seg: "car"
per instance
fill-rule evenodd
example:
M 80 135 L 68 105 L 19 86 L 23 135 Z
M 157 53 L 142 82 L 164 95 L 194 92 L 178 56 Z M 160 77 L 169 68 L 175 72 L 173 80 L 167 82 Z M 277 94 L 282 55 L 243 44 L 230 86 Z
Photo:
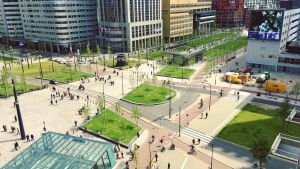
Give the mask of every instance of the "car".
M 50 79 L 49 84 L 55 85 L 59 83 L 55 80 L 51 80 Z

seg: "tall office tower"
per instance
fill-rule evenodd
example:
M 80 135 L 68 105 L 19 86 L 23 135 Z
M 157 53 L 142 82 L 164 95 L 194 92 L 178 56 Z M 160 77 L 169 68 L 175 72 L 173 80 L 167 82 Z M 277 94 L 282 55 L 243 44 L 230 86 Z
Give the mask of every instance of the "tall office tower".
M 0 0 L 0 42 L 3 43 L 9 43 L 16 44 L 19 40 L 23 39 L 23 29 L 22 24 L 21 17 L 18 0 Z
M 299 41 L 300 27 L 300 9 L 284 10 L 283 9 L 277 10 L 253 10 L 249 30 L 249 37 L 247 49 L 247 62 L 248 66 L 262 70 L 274 71 L 287 72 L 292 73 L 299 74 L 300 70 L 300 45 Z
M 135 51 L 156 46 L 160 46 L 162 42 L 162 27 L 161 4 L 161 0 L 98 0 L 98 7 L 97 11 L 98 15 L 98 19 L 100 43 L 101 47 L 107 49 L 109 46 L 113 52 L 120 52 Z
M 280 0 L 279 5 L 280 3 L 280 8 L 291 9 L 295 9 L 300 8 L 300 0 Z
M 278 8 L 278 0 L 245 0 L 245 8 L 250 9 L 248 10 L 263 9 L 274 9 Z
M 74 49 L 80 49 L 85 47 L 88 43 L 92 45 L 96 44 L 97 34 L 98 34 L 97 27 L 97 16 L 96 12 L 97 4 L 95 0 L 23 0 L 19 0 L 20 7 L 24 32 L 24 36 L 30 48 L 38 49 L 44 51 L 48 51 L 62 53 L 68 53 L 74 51 Z
M 221 27 L 234 27 L 239 26 L 243 24 L 244 4 L 244 0 L 212 0 L 212 9 L 216 10 L 216 13 L 217 25 Z
M 247 27 L 249 27 L 251 16 L 251 12 L 252 10 L 263 9 L 275 9 L 279 8 L 279 0 L 245 0 L 245 4 L 244 19 L 244 25 Z
M 168 41 L 175 41 L 186 36 L 192 35 L 196 32 L 200 30 L 204 30 L 209 31 L 211 26 L 215 23 L 215 11 L 211 10 L 211 1 L 207 0 L 200 1 L 198 0 L 163 0 L 163 5 L 162 12 L 164 27 L 164 38 Z

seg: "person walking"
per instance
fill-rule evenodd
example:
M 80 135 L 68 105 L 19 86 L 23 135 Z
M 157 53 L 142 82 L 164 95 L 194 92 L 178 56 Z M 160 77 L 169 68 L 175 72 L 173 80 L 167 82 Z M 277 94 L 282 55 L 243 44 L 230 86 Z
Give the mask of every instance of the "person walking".
M 192 139 L 193 146 L 195 143 L 195 139 Z
M 158 157 L 157 152 L 155 155 L 156 163 L 158 159 Z
M 124 158 L 124 155 L 122 151 L 121 153 L 121 157 Z
M 19 128 L 17 128 L 17 133 L 15 134 L 19 135 L 20 133 Z
M 200 145 L 201 140 L 202 139 L 198 138 L 198 145 Z
M 29 135 L 26 135 L 26 138 L 27 142 L 30 142 L 30 138 Z
M 17 122 L 17 116 L 16 115 L 14 116 L 15 122 Z
M 168 169 L 170 169 L 170 162 L 168 162 Z
M 203 113 L 201 113 L 201 120 L 203 117 Z
M 75 127 L 77 127 L 77 121 L 76 120 L 74 121 Z
M 35 135 L 31 134 L 31 141 L 34 141 L 34 136 Z
M 207 120 L 208 115 L 207 111 L 205 115 L 207 117 L 205 117 Z
M 7 130 L 7 129 L 6 125 L 3 125 L 3 129 L 5 133 Z
M 15 150 L 18 151 L 16 150 L 20 149 L 20 147 L 17 141 L 16 143 L 15 141 L 14 146 Z

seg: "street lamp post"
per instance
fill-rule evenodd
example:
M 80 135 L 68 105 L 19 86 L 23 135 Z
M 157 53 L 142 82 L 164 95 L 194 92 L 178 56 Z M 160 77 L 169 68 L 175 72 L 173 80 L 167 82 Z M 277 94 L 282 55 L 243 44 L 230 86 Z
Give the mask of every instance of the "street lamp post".
M 14 96 L 16 108 L 18 119 L 19 126 L 20 130 L 21 138 L 22 140 L 26 139 L 26 136 L 23 123 L 22 117 L 20 109 L 18 100 L 17 95 L 16 89 L 13 77 L 12 80 L 12 81 Z
M 44 122 L 43 120 L 43 129 L 45 133 L 46 131 L 45 120 Z
M 179 115 L 178 113 L 179 119 L 179 123 L 178 127 L 179 131 L 178 129 L 179 133 L 179 137 L 180 137 L 181 125 L 181 107 L 186 103 L 188 102 L 186 101 L 180 105 L 179 108 Z
M 123 70 L 122 72 L 122 95 L 124 95 L 124 82 L 123 81 L 124 78 L 123 74 Z
M 42 66 L 40 60 L 41 56 L 38 57 L 39 60 L 40 72 L 41 86 L 43 86 L 43 80 L 42 82 L 43 76 Z
M 210 111 L 211 103 L 211 97 L 212 93 L 211 92 L 212 92 L 211 88 L 211 84 L 210 83 L 206 83 L 204 84 L 209 84 L 210 86 L 210 93 L 209 104 L 209 109 Z
M 212 151 L 211 160 L 210 169 L 212 169 L 213 157 L 214 145 L 212 143 L 211 148 L 212 146 Z

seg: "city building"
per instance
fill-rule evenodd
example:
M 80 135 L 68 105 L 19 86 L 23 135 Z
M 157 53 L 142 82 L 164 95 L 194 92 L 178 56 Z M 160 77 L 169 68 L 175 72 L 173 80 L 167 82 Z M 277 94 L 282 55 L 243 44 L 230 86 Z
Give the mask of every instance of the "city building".
M 245 0 L 244 8 L 244 26 L 249 27 L 251 15 L 251 11 L 253 10 L 264 9 L 278 9 L 279 4 L 278 0 Z
M 74 49 L 81 49 L 85 47 L 89 44 L 92 45 L 96 44 L 97 34 L 98 36 L 97 25 L 97 16 L 96 12 L 97 4 L 95 0 L 70 0 L 66 1 L 52 0 L 19 0 L 19 4 L 22 17 L 22 21 L 24 33 L 24 37 L 27 42 L 28 48 L 44 51 L 48 51 L 62 53 L 74 52 Z
M 300 22 L 300 9 L 294 9 L 292 10 L 256 10 L 252 11 L 252 18 L 250 24 L 248 37 L 249 37 L 247 49 L 247 65 L 253 68 L 256 68 L 260 70 L 276 71 L 292 73 L 300 73 L 300 46 L 299 42 Z
M 211 26 L 215 24 L 215 11 L 211 10 L 211 0 L 201 0 L 203 1 L 195 0 L 163 0 L 162 5 L 162 10 L 163 24 L 164 22 L 163 29 L 163 34 L 166 41 L 172 42 L 184 37 L 192 35 L 197 32 L 201 30 L 210 30 Z
M 222 27 L 235 27 L 243 25 L 244 5 L 244 0 L 212 0 L 212 9 L 215 10 L 216 10 L 216 20 L 217 26 Z
M 280 1 L 279 5 L 280 3 L 280 8 L 289 9 L 295 9 L 300 8 L 300 1 L 298 0 L 280 0 Z
M 124 0 L 120 1 L 116 0 L 97 0 L 98 4 L 98 10 L 97 8 L 98 18 L 98 27 L 100 40 L 100 44 L 101 48 L 108 49 L 109 46 L 113 52 L 121 52 L 136 51 L 147 48 L 160 46 L 162 43 L 162 25 L 163 27 L 161 12 L 161 0 Z
M 0 43 L 4 43 L 7 44 L 11 43 L 16 44 L 19 40 L 23 39 L 24 34 L 23 31 L 21 16 L 19 5 L 19 1 L 17 0 L 0 0 Z
M 99 168 L 112 169 L 116 162 L 112 144 L 103 142 L 96 141 L 88 139 L 76 137 L 68 135 L 51 132 L 46 132 L 43 136 L 33 143 L 13 159 L 1 168 L 4 169 L 36 169 L 40 168 L 47 169 L 52 169 L 56 168 L 65 169 L 94 169 Z

